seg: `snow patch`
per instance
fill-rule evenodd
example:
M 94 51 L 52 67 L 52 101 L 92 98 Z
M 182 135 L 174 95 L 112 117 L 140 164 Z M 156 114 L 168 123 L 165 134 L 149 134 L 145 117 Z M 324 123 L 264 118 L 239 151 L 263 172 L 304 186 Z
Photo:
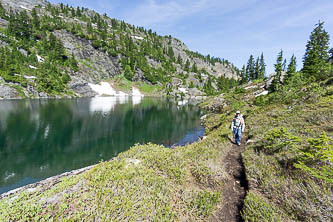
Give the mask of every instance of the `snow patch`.
M 132 38 L 139 40 L 144 40 L 144 38 L 140 36 L 132 36 Z
M 31 11 L 33 10 L 22 5 L 20 5 L 21 8 L 27 10 Z
M 42 63 L 46 60 L 45 59 L 38 55 L 37 54 L 37 58 L 38 62 Z
M 189 91 L 185 88 L 178 88 L 179 91 L 184 93 L 185 94 Z
M 250 86 L 243 88 L 246 90 L 258 87 L 256 86 Z
M 92 90 L 99 94 L 99 96 L 105 95 L 110 96 L 117 96 L 121 97 L 128 96 L 126 93 L 122 92 L 118 92 L 112 88 L 110 84 L 106 82 L 102 82 L 99 84 L 94 84 L 88 83 Z
M 30 76 L 24 75 L 24 79 L 25 78 L 29 80 L 32 80 L 38 78 L 34 76 Z
M 267 91 L 264 91 L 255 96 L 256 97 L 263 95 L 266 95 L 270 92 L 266 90 Z
M 132 87 L 132 96 L 135 96 L 144 97 L 144 94 L 141 93 L 140 90 L 134 87 Z
M 29 68 L 33 69 L 37 69 L 37 67 L 30 65 L 29 64 Z

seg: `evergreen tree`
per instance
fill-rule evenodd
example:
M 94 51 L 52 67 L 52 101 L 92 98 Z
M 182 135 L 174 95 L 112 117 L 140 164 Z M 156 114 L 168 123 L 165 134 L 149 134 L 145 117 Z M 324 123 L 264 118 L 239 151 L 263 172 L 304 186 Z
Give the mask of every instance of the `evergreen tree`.
M 273 80 L 270 86 L 270 91 L 275 92 L 273 91 L 277 91 L 280 87 L 281 83 L 281 77 L 283 69 L 283 53 L 282 48 L 278 55 L 276 64 L 274 64 L 275 70 L 275 74 L 273 78 Z
M 324 22 L 319 22 L 311 33 L 309 42 L 307 42 L 305 54 L 303 60 L 303 70 L 302 70 L 306 77 L 313 77 L 318 80 L 323 79 L 328 76 L 329 72 L 329 65 L 328 61 L 329 37 L 328 33 L 323 29 Z
M 257 57 L 255 65 L 255 72 L 254 79 L 259 79 L 260 72 L 259 57 Z
M 241 84 L 247 83 L 248 81 L 246 73 L 246 68 L 244 64 L 241 71 Z
M 182 56 L 178 55 L 177 62 L 178 64 L 182 65 L 183 62 L 181 57 Z
M 125 66 L 124 74 L 125 78 L 131 81 L 132 81 L 134 75 L 132 71 L 130 66 L 128 65 Z
M 332 47 L 329 51 L 329 58 L 331 61 L 332 63 L 333 61 L 333 49 Z
M 192 67 L 191 72 L 197 73 L 198 71 L 196 63 L 194 63 Z
M 39 30 L 40 28 L 40 21 L 35 8 L 32 10 L 31 17 L 32 15 L 32 23 L 33 27 L 35 30 Z
M 189 72 L 190 68 L 190 63 L 188 59 L 187 58 L 185 65 L 185 71 Z
M 247 75 L 249 78 L 249 80 L 253 80 L 255 76 L 255 65 L 253 55 L 250 55 L 250 57 L 248 61 L 246 69 Z
M 260 66 L 259 73 L 259 77 L 257 78 L 262 79 L 263 79 L 265 75 L 265 67 L 266 65 L 264 61 L 264 57 L 263 52 L 260 57 L 259 66 Z
M 287 65 L 287 61 L 285 58 L 282 65 L 282 70 L 285 71 L 286 71 L 287 66 L 286 63 Z
M 287 78 L 289 79 L 296 71 L 296 64 L 297 66 L 296 61 L 296 57 L 293 55 L 295 54 L 293 54 L 290 60 L 290 62 L 287 69 Z

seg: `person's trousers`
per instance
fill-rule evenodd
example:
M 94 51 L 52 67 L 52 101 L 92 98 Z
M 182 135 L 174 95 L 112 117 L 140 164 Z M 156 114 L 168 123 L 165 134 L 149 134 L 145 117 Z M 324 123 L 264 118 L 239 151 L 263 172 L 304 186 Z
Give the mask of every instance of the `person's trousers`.
M 234 128 L 233 131 L 234 136 L 236 144 L 239 145 L 240 145 L 242 135 L 242 131 L 241 128 Z

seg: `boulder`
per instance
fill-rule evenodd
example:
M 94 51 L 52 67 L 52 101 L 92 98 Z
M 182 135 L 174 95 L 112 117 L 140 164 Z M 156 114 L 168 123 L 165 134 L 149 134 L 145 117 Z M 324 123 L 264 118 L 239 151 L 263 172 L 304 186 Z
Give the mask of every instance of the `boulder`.
M 265 82 L 265 89 L 269 89 L 271 85 L 276 74 L 275 72 L 273 73 L 271 73 L 268 78 Z M 287 74 L 287 73 L 283 71 L 280 78 L 280 81 L 283 82 L 285 77 Z

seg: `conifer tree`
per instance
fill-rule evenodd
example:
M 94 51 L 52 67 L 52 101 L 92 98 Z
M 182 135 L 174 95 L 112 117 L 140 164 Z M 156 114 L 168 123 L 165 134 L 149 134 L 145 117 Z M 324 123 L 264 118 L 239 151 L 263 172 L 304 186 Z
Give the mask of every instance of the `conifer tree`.
M 296 71 L 296 65 L 297 65 L 296 61 L 296 57 L 293 55 L 295 54 L 293 54 L 290 60 L 290 62 L 287 69 L 287 78 L 290 78 L 292 74 L 294 74 Z
M 249 80 L 253 80 L 255 75 L 255 65 L 253 55 L 250 55 L 250 57 L 247 64 L 246 71 L 249 78 Z
M 286 71 L 287 66 L 286 63 L 287 65 L 287 61 L 285 58 L 282 65 L 282 70 L 285 71 Z
M 260 57 L 259 65 L 260 67 L 259 73 L 259 77 L 257 78 L 262 79 L 263 79 L 265 74 L 265 67 L 266 65 L 264 61 L 264 57 L 263 52 Z
M 281 77 L 283 69 L 283 53 L 282 48 L 278 55 L 276 64 L 274 64 L 275 70 L 275 74 L 273 78 L 273 80 L 270 86 L 270 91 L 275 92 L 273 91 L 277 91 L 280 87 L 281 83 Z
M 196 63 L 194 63 L 192 67 L 191 72 L 197 73 L 198 71 Z
M 185 71 L 189 72 L 190 68 L 190 63 L 188 59 L 187 58 L 185 65 Z
M 324 29 L 324 22 L 319 22 L 311 33 L 309 42 L 307 42 L 305 54 L 303 58 L 303 70 L 302 70 L 306 77 L 313 77 L 318 80 L 323 79 L 328 76 L 329 72 L 329 65 L 328 61 L 329 57 L 328 55 L 329 43 L 329 37 L 328 33 Z
M 244 64 L 241 71 L 241 82 L 239 83 L 243 84 L 248 82 L 248 80 L 246 74 L 246 68 Z
M 35 30 L 39 30 L 40 28 L 40 21 L 35 8 L 32 10 L 31 17 L 32 15 L 32 23 L 33 27 Z
M 255 65 L 255 72 L 254 79 L 259 79 L 260 71 L 259 61 L 259 57 L 257 57 Z
M 333 48 L 332 47 L 329 51 L 329 59 L 332 60 L 331 62 L 333 62 Z

